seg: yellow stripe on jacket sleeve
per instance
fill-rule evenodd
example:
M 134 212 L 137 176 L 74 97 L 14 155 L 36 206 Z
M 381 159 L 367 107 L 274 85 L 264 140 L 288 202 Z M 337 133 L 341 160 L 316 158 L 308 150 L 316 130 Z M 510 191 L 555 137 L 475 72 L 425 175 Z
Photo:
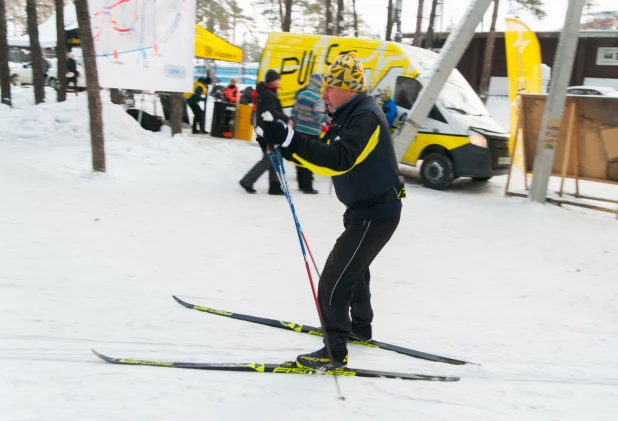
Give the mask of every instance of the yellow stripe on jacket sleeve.
M 294 153 L 293 156 L 304 168 L 310 169 L 313 173 L 323 176 L 338 176 L 350 171 L 357 165 L 363 162 L 375 148 L 378 143 L 380 135 L 380 127 L 378 126 L 369 140 L 363 151 L 356 160 L 354 164 L 350 169 L 343 171 L 337 171 L 324 167 L 313 164 Z

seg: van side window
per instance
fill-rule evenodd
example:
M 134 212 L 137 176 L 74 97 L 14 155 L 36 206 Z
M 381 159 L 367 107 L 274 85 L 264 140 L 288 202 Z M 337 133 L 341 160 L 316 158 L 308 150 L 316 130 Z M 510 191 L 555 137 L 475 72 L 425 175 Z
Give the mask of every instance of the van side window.
M 399 76 L 397 79 L 394 99 L 397 106 L 410 110 L 417 98 L 423 86 L 415 79 Z
M 400 76 L 397 79 L 394 99 L 397 106 L 410 110 L 418 97 L 422 89 L 422 85 L 418 80 L 411 78 Z M 434 105 L 428 117 L 435 120 L 445 123 L 447 122 L 438 109 Z

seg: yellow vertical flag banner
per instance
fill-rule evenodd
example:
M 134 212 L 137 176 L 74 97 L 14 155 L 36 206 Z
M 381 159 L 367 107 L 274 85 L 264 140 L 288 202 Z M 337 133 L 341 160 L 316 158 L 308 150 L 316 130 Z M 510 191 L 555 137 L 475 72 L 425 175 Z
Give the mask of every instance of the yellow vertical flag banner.
M 505 34 L 507 69 L 509 83 L 510 119 L 510 131 L 509 150 L 513 158 L 513 162 L 520 170 L 525 171 L 523 160 L 523 144 L 520 132 L 517 128 L 519 119 L 520 99 L 519 94 L 526 93 L 541 94 L 542 83 L 541 74 L 541 54 L 540 45 L 536 36 L 524 23 L 519 20 L 511 18 L 506 18 L 506 29 Z M 519 138 L 517 150 L 513 150 L 516 138 Z

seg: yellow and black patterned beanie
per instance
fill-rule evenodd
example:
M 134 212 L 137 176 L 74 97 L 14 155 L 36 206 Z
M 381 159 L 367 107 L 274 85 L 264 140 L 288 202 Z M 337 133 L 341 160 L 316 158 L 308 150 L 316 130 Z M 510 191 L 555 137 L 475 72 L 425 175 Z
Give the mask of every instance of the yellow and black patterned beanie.
M 334 62 L 328 67 L 323 76 L 323 85 L 330 86 L 346 90 L 358 92 L 364 92 L 367 88 L 364 73 L 364 68 L 358 57 L 357 53 L 353 51 L 336 57 Z

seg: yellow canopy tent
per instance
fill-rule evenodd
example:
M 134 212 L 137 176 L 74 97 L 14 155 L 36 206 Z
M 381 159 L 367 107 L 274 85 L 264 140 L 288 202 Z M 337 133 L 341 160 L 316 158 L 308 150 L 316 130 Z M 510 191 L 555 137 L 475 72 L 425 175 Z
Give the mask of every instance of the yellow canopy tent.
M 195 24 L 195 57 L 209 59 L 241 63 L 243 58 L 242 49 L 228 42 L 212 33 L 199 25 Z
M 195 50 L 194 57 L 199 58 L 217 60 L 239 63 L 243 62 L 243 53 L 241 48 L 236 46 L 217 36 L 199 25 L 195 24 Z M 250 112 L 238 116 L 244 121 L 232 123 L 231 127 L 224 127 L 215 124 L 216 119 L 213 114 L 213 122 L 211 130 L 211 135 L 217 137 L 233 137 L 238 129 L 237 137 L 247 140 L 251 140 L 253 135 L 253 128 L 251 124 L 251 106 L 237 105 L 239 107 L 247 107 Z M 206 92 L 206 87 L 196 80 L 194 89 L 201 84 L 202 89 Z M 202 120 L 206 123 L 206 107 L 204 107 Z M 223 102 L 215 104 L 215 114 L 218 105 L 228 106 Z M 187 98 L 194 94 L 193 92 L 184 94 Z

